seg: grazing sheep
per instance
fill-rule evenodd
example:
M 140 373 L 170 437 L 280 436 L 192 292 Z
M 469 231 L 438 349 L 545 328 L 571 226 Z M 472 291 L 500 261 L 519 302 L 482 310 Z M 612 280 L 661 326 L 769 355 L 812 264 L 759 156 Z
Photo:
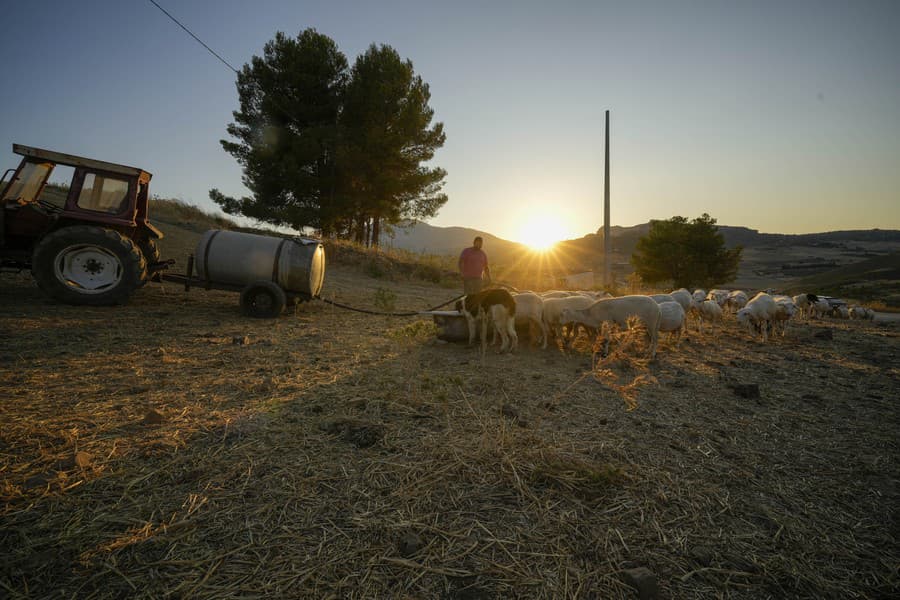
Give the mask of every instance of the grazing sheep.
M 849 308 L 849 317 L 854 320 L 866 318 L 866 313 L 867 309 L 858 305 L 854 305 Z
M 736 290 L 729 293 L 725 301 L 725 307 L 732 312 L 739 310 L 745 306 L 749 300 L 747 295 L 744 291 Z
M 676 302 L 675 298 L 670 294 L 655 294 L 649 296 L 660 305 L 664 302 Z
M 686 314 L 680 303 L 676 302 L 663 302 L 659 303 L 660 313 L 660 318 L 659 331 L 669 333 L 669 337 L 675 336 L 679 340 L 682 332 L 686 330 Z
M 713 289 L 708 292 L 706 299 L 715 301 L 722 308 L 724 304 L 730 293 L 729 290 L 719 289 Z
M 702 325 L 705 320 L 711 323 L 721 320 L 723 312 L 716 300 L 705 300 L 697 305 L 696 313 L 698 317 L 698 332 L 702 334 Z
M 629 317 L 638 317 L 646 327 L 650 341 L 650 359 L 654 358 L 658 342 L 661 314 L 659 306 L 651 297 L 639 295 L 631 295 L 622 297 L 602 299 L 583 309 L 564 308 L 560 317 L 562 321 L 576 323 L 599 330 L 603 322 L 613 322 L 624 328 L 627 324 Z
M 559 298 L 564 298 L 569 297 L 574 295 L 573 292 L 558 290 L 552 290 L 550 291 L 541 292 L 540 296 L 544 299 Z
M 739 310 L 736 314 L 737 319 L 740 324 L 747 327 L 752 334 L 754 328 L 762 334 L 762 341 L 766 342 L 768 338 L 768 330 L 771 324 L 774 320 L 778 309 L 775 301 L 772 296 L 764 292 L 760 292 L 754 298 L 749 301 L 745 307 Z
M 797 311 L 792 297 L 779 295 L 772 298 L 776 304 L 776 310 L 771 324 L 773 331 L 777 331 L 780 327 L 782 338 L 786 335 L 787 324 Z
M 866 313 L 864 319 L 866 320 L 875 321 L 876 314 L 874 309 L 869 308 L 865 308 Z
M 466 317 L 469 329 L 469 345 L 475 341 L 475 325 L 476 319 L 481 319 L 481 336 L 482 354 L 485 350 L 486 344 L 487 321 L 489 316 L 500 334 L 502 340 L 500 352 L 516 350 L 518 339 L 515 329 L 516 304 L 510 293 L 504 289 L 490 289 L 478 293 L 465 296 L 462 301 L 457 302 L 457 307 Z
M 693 300 L 698 304 L 706 300 L 707 294 L 706 290 L 700 289 L 696 289 L 692 295 Z
M 831 306 L 828 301 L 822 298 L 818 298 L 815 302 L 811 302 L 808 308 L 810 318 L 820 318 L 828 315 L 831 311 Z
M 802 316 L 809 318 L 810 316 L 810 307 L 820 299 L 814 294 L 803 293 L 792 297 L 794 304 L 799 310 Z
M 693 299 L 691 293 L 683 287 L 674 291 L 669 294 L 673 299 L 681 305 L 685 313 L 686 313 L 690 310 L 693 303 Z
M 532 325 L 537 327 L 541 337 L 537 342 L 542 344 L 545 349 L 547 345 L 547 330 L 543 318 L 543 299 L 535 293 L 527 292 L 512 295 L 516 306 L 515 319 L 516 325 L 528 324 L 530 331 Z
M 849 308 L 846 306 L 837 306 L 833 308 L 832 313 L 831 313 L 833 317 L 841 319 L 845 319 L 845 320 L 850 318 L 849 313 Z
M 586 308 L 597 301 L 594 299 L 579 295 L 561 298 L 545 298 L 543 302 L 543 320 L 548 337 L 560 338 L 566 341 L 566 337 L 564 334 L 563 327 L 568 325 L 569 335 L 574 337 L 574 328 L 571 322 L 562 320 L 561 315 L 562 311 L 567 308 L 578 309 Z

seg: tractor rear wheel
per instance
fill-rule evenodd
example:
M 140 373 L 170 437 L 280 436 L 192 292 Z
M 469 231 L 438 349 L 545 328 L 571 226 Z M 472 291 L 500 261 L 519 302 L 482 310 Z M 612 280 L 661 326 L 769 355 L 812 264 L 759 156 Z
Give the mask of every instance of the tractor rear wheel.
M 161 258 L 161 254 L 156 240 L 151 238 L 145 238 L 138 241 L 137 245 L 143 256 L 148 269 L 140 285 L 142 287 L 152 280 L 159 281 L 159 275 L 149 272 L 149 265 L 160 262 Z
M 32 258 L 32 274 L 40 289 L 58 301 L 78 305 L 102 305 L 123 304 L 142 283 L 146 274 L 146 261 L 135 243 L 117 231 L 100 227 L 79 225 L 61 228 L 46 235 L 35 247 Z
M 285 291 L 272 281 L 259 281 L 246 286 L 240 295 L 240 304 L 243 315 L 256 318 L 276 318 L 281 314 L 287 301 Z

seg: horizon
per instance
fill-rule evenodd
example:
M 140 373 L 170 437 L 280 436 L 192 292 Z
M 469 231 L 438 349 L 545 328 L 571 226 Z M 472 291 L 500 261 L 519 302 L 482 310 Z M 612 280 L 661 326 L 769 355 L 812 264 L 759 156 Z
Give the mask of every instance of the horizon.
M 603 112 L 611 112 L 611 225 L 629 227 L 677 215 L 693 218 L 708 212 L 716 221 L 768 233 L 803 234 L 847 230 L 900 229 L 900 46 L 900 3 L 887 1 L 859 3 L 801 1 L 787 4 L 770 1 L 741 5 L 678 3 L 567 2 L 552 6 L 533 2 L 424 6 L 403 0 L 383 6 L 347 1 L 304 5 L 278 0 L 249 4 L 159 2 L 235 67 L 248 63 L 279 30 L 293 36 L 309 26 L 334 39 L 350 63 L 372 43 L 392 45 L 430 87 L 435 122 L 444 122 L 448 141 L 430 164 L 446 168 L 448 202 L 428 225 L 470 227 L 520 244 L 537 235 L 574 240 L 603 227 Z M 247 195 L 239 165 L 219 146 L 238 106 L 234 75 L 149 2 L 115 3 L 93 1 L 76 4 L 57 2 L 13 5 L 2 17 L 9 33 L 0 42 L 17 93 L 6 96 L 0 116 L 0 155 L 5 169 L 19 164 L 10 145 L 20 143 L 144 168 L 154 174 L 151 192 L 221 213 L 206 195 L 212 187 L 232 196 Z M 85 44 L 82 30 L 103 32 Z

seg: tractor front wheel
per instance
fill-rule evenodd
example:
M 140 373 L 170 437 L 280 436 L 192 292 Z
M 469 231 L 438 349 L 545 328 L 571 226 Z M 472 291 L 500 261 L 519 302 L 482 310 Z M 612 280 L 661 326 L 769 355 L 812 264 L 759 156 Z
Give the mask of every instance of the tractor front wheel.
M 49 233 L 35 246 L 32 259 L 32 274 L 41 290 L 60 302 L 78 305 L 104 305 L 123 304 L 144 280 L 146 272 L 146 262 L 134 242 L 115 230 L 91 226 L 68 226 Z

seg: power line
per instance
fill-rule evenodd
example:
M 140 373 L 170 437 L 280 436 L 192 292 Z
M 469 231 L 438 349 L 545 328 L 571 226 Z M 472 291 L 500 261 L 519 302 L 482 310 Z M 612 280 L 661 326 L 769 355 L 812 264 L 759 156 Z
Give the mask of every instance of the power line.
M 236 69 L 221 56 L 211 48 L 189 29 L 162 7 L 154 0 L 147 0 L 155 6 L 186 32 L 192 37 L 208 51 L 232 71 L 237 74 L 240 72 Z

